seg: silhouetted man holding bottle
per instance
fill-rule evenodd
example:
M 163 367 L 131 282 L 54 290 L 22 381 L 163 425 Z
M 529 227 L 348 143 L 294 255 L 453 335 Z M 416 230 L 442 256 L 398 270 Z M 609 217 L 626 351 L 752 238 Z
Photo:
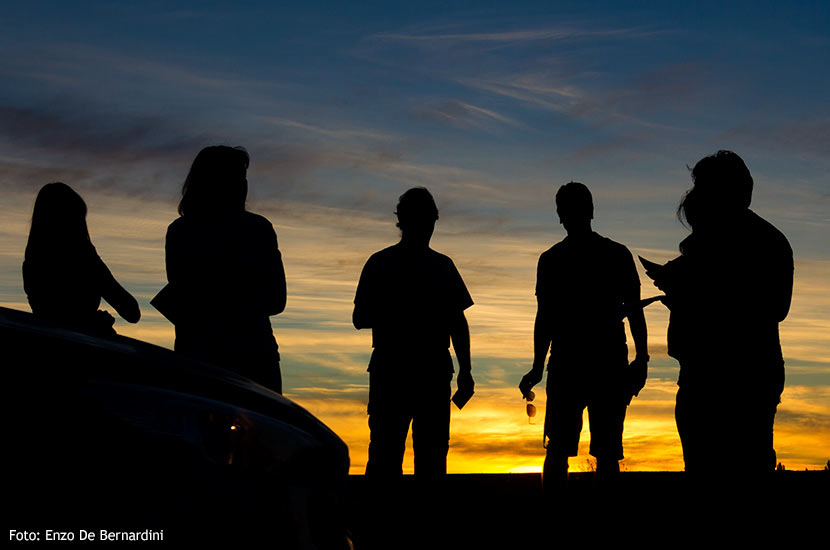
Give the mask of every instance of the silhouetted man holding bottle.
M 420 478 L 439 479 L 445 475 L 449 441 L 450 399 L 453 364 L 449 349 L 451 342 L 459 365 L 458 390 L 472 392 L 474 383 L 471 373 L 469 330 L 464 311 L 474 303 L 461 277 L 450 258 L 431 249 L 429 245 L 438 216 L 438 210 L 430 193 L 424 188 L 412 188 L 400 197 L 396 212 L 401 233 L 400 242 L 372 255 L 364 266 L 356 292 L 353 322 L 356 329 L 371 328 L 374 348 L 369 365 L 370 380 L 369 413 L 370 441 L 366 475 L 376 479 L 396 479 L 401 476 L 406 437 L 411 423 L 413 434 L 415 475 Z
M 556 195 L 557 214 L 568 236 L 542 254 L 538 263 L 536 292 L 538 307 L 534 331 L 534 358 L 532 370 L 524 376 L 519 387 L 525 397 L 534 385 L 541 381 L 548 352 L 547 405 L 545 424 L 546 454 L 543 477 L 546 492 L 552 493 L 564 488 L 567 479 L 568 457 L 577 455 L 584 408 L 588 408 L 591 437 L 590 454 L 597 459 L 597 481 L 614 479 L 619 472 L 619 460 L 623 459 L 622 436 L 626 409 L 632 396 L 638 394 L 645 383 L 647 372 L 647 331 L 642 309 L 639 305 L 640 283 L 632 256 L 626 247 L 592 231 L 593 205 L 591 193 L 585 185 L 571 181 L 559 189 Z M 627 316 L 634 341 L 637 358 L 629 365 L 623 320 Z

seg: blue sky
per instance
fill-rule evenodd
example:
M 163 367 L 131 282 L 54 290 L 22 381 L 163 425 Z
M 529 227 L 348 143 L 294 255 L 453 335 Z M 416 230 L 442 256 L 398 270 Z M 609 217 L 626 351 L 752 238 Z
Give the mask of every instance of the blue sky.
M 0 303 L 26 310 L 19 271 L 34 194 L 48 180 L 68 182 L 88 200 L 93 241 L 120 281 L 139 298 L 145 317 L 137 327 L 117 326 L 122 333 L 172 346 L 172 329 L 147 303 L 164 282 L 163 242 L 188 165 L 201 147 L 218 143 L 245 146 L 252 155 L 250 207 L 273 221 L 285 256 L 289 290 L 288 310 L 272 320 L 281 346 L 287 393 L 345 434 L 357 465 L 364 455 L 367 336 L 350 328 L 350 305 L 360 268 L 368 255 L 398 238 L 392 213 L 398 195 L 410 186 L 424 185 L 434 192 L 442 215 L 432 244 L 453 257 L 478 304 L 469 312 L 482 406 L 454 419 L 457 463 L 495 472 L 539 462 L 538 426 L 515 426 L 513 388 L 530 362 L 535 262 L 541 252 L 564 235 L 552 211 L 555 188 L 571 179 L 585 182 L 595 194 L 597 230 L 656 260 L 670 260 L 686 232 L 673 216 L 680 196 L 690 184 L 687 166 L 723 147 L 743 156 L 757 183 L 752 207 L 786 233 L 797 255 L 796 287 L 791 316 L 782 326 L 790 402 L 782 405 L 777 430 L 786 438 L 784 457 L 799 465 L 821 464 L 830 452 L 830 389 L 828 203 L 830 195 L 829 18 L 826 3 L 620 3 L 616 2 L 462 3 L 180 3 L 162 2 L 4 3 L 0 29 L 0 190 L 5 220 L 0 227 Z M 632 408 L 631 467 L 675 468 L 679 451 L 671 433 L 670 409 L 677 365 L 665 355 L 665 310 L 648 309 L 653 376 L 638 409 Z M 475 453 L 491 439 L 504 461 Z M 805 437 L 798 426 L 809 426 L 826 441 L 823 446 Z M 505 404 L 493 418 L 484 413 L 486 402 Z M 656 292 L 644 279 L 644 293 Z

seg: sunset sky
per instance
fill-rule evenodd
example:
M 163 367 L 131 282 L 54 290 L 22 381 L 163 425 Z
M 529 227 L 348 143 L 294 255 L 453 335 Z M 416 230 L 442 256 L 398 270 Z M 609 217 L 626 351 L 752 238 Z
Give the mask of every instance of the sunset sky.
M 139 325 L 116 322 L 119 333 L 173 348 L 173 328 L 148 302 L 165 283 L 164 242 L 190 162 L 204 145 L 243 145 L 251 154 L 249 209 L 270 218 L 277 232 L 288 278 L 288 307 L 271 320 L 280 346 L 285 394 L 322 419 L 349 444 L 354 474 L 364 470 L 368 438 L 366 410 L 371 334 L 351 326 L 352 300 L 362 265 L 371 253 L 398 240 L 393 212 L 399 195 L 412 185 L 429 187 L 441 209 L 432 247 L 452 257 L 476 303 L 468 312 L 477 395 L 463 411 L 453 410 L 449 472 L 539 471 L 542 461 L 543 386 L 537 391 L 540 414 L 529 424 L 517 384 L 532 362 L 535 269 L 539 254 L 565 235 L 554 212 L 555 189 L 573 179 L 587 184 L 595 198 L 595 230 L 628 246 L 632 252 L 661 263 L 674 257 L 687 231 L 674 217 L 680 197 L 691 184 L 687 167 L 721 148 L 743 156 L 756 182 L 752 208 L 786 234 L 796 254 L 793 307 L 781 330 L 788 380 L 775 424 L 777 454 L 788 469 L 821 468 L 830 457 L 830 25 L 830 4 L 819 2 L 597 2 L 443 2 L 243 3 L 215 2 L 1 2 L 0 33 L 0 305 L 29 311 L 20 271 L 35 194 L 44 183 L 63 180 L 87 200 L 92 241 L 118 280 L 139 299 L 143 316 Z M 624 440 L 627 470 L 682 470 L 683 461 L 673 415 L 678 365 L 666 355 L 667 310 L 658 303 L 646 309 L 652 362 L 648 384 L 629 409 Z M 711 457 L 727 468 L 741 467 L 740 451 L 717 448 Z M 589 469 L 587 426 L 571 470 Z M 644 296 L 658 293 L 641 271 Z M 234 299 L 219 289 L 216 300 Z M 725 311 L 731 289 L 723 288 Z M 737 429 L 727 417 L 723 429 Z

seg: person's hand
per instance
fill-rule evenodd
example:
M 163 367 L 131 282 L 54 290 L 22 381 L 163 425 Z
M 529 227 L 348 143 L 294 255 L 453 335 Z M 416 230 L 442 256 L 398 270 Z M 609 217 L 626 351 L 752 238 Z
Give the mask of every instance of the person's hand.
M 97 310 L 95 313 L 95 321 L 97 325 L 108 328 L 113 326 L 115 322 L 115 318 L 106 310 Z
M 544 372 L 543 368 L 534 367 L 528 373 L 524 375 L 519 385 L 519 388 L 522 394 L 523 398 L 527 399 L 529 393 L 532 388 L 541 381 Z
M 470 370 L 463 370 L 459 372 L 457 379 L 457 385 L 458 391 L 462 393 L 467 392 L 473 393 L 472 392 L 475 386 L 475 383 Z
M 627 374 L 627 379 L 632 397 L 638 395 L 645 385 L 647 378 L 648 356 L 638 356 L 628 365 Z

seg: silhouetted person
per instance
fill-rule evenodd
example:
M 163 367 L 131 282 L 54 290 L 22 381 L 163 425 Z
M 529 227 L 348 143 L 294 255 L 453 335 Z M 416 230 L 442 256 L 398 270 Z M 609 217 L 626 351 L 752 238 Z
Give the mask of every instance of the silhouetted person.
M 47 183 L 39 192 L 34 205 L 31 227 L 22 268 L 25 291 L 33 314 L 38 317 L 65 325 L 74 329 L 97 334 L 114 334 L 114 318 L 107 312 L 98 309 L 103 297 L 127 322 L 136 323 L 140 318 L 140 310 L 136 299 L 120 285 L 97 253 L 91 241 L 86 222 L 87 207 L 80 195 L 63 182 Z
M 588 408 L 591 437 L 589 453 L 597 459 L 597 481 L 613 482 L 619 472 L 619 460 L 623 459 L 622 435 L 627 404 L 644 386 L 647 374 L 647 331 L 642 308 L 637 306 L 640 298 L 640 282 L 632 256 L 626 247 L 592 231 L 593 205 L 591 193 L 584 184 L 571 182 L 559 188 L 556 197 L 557 214 L 567 233 L 566 237 L 541 255 L 538 263 L 536 292 L 538 307 L 534 331 L 534 358 L 532 370 L 524 376 L 519 387 L 524 397 L 542 378 L 546 356 L 550 350 L 547 381 L 547 406 L 544 431 L 547 443 L 543 475 L 545 490 L 550 496 L 564 488 L 567 478 L 569 456 L 577 456 L 584 408 Z M 630 366 L 623 319 L 627 315 L 636 350 L 636 357 Z
M 375 479 L 394 480 L 401 476 L 407 431 L 412 423 L 415 475 L 421 479 L 440 479 L 445 475 L 449 440 L 450 398 L 453 363 L 449 350 L 451 342 L 459 365 L 458 388 L 472 390 L 474 383 L 471 373 L 469 330 L 464 311 L 474 303 L 451 258 L 430 249 L 429 244 L 439 213 L 430 193 L 424 188 L 413 188 L 401 195 L 396 212 L 401 233 L 401 241 L 372 255 L 364 266 L 356 292 L 353 322 L 357 329 L 371 328 L 374 348 L 369 365 L 370 381 L 369 412 L 370 442 L 366 475 Z
M 272 331 L 269 316 L 281 313 L 286 305 L 286 279 L 275 231 L 266 218 L 246 211 L 248 154 L 243 148 L 212 146 L 204 149 L 197 155 L 185 180 L 178 209 L 181 216 L 168 226 L 166 241 L 166 267 L 169 284 L 160 294 L 168 293 L 172 312 L 168 315 L 176 329 L 175 350 L 225 367 L 241 374 L 277 392 L 282 393 L 278 347 Z
M 680 243 L 681 256 L 663 266 L 647 271 L 658 287 L 665 291 L 671 312 L 668 336 L 668 353 L 680 362 L 676 411 L 676 419 L 687 471 L 706 475 L 728 469 L 730 473 L 771 471 L 777 463 L 773 444 L 773 422 L 784 384 L 784 365 L 777 326 L 787 315 L 791 300 L 794 267 L 792 250 L 783 233 L 749 209 L 754 181 L 743 160 L 731 151 L 720 151 L 699 161 L 692 170 L 693 187 L 684 195 L 677 215 L 691 227 L 693 233 Z

